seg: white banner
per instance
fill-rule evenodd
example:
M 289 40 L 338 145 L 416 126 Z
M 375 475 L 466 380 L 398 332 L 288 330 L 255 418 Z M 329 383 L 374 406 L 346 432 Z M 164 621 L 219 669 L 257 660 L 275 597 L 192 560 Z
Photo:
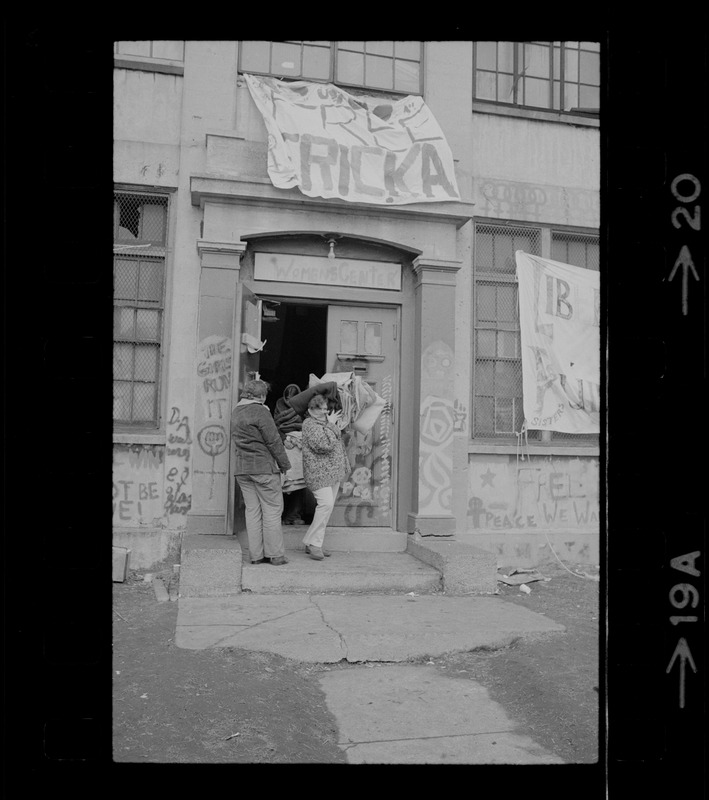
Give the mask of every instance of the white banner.
M 283 82 L 277 79 L 244 74 L 250 93 L 264 120 L 268 134 L 268 172 L 274 187 L 286 189 L 298 187 L 303 194 L 313 197 L 338 198 L 346 201 L 387 205 L 460 200 L 450 148 L 435 118 L 421 97 L 410 95 L 397 100 L 354 96 L 333 85 L 303 81 Z
M 581 434 L 600 433 L 600 275 L 598 271 L 580 268 L 517 251 L 516 255 L 521 336 L 524 416 L 528 428 Z

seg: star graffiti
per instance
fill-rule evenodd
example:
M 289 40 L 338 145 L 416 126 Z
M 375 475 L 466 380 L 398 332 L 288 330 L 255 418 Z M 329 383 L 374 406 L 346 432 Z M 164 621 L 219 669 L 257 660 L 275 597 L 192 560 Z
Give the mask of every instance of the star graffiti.
M 496 474 L 491 472 L 489 466 L 486 472 L 480 475 L 481 480 L 481 484 L 483 487 L 487 485 L 494 488 L 493 480 Z

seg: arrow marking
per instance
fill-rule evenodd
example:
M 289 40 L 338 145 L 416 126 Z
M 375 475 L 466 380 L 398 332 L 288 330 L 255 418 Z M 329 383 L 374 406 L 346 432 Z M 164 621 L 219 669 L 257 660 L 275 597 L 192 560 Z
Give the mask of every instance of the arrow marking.
M 683 314 L 688 315 L 688 270 L 691 269 L 695 279 L 699 282 L 699 277 L 695 269 L 689 249 L 685 244 L 682 248 L 670 274 L 668 280 L 672 281 L 680 265 L 683 269 L 682 274 L 682 300 Z
M 680 708 L 684 708 L 685 692 L 685 673 L 686 661 L 688 660 L 693 671 L 696 673 L 697 670 L 691 655 L 686 639 L 680 638 L 665 673 L 669 674 L 676 659 L 679 657 L 680 661 L 680 677 L 679 704 Z

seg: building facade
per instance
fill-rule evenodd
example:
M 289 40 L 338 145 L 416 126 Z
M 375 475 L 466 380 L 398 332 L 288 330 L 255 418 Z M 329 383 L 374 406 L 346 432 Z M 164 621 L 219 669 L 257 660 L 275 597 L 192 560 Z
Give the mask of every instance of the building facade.
M 229 417 L 244 381 L 257 373 L 273 385 L 272 401 L 293 381 L 305 389 L 309 375 L 353 370 L 388 402 L 372 431 L 348 438 L 352 472 L 341 494 L 332 524 L 405 541 L 409 532 L 457 538 L 496 553 L 500 564 L 533 564 L 552 555 L 577 563 L 599 563 L 599 437 L 532 431 L 523 436 L 521 357 L 514 254 L 517 249 L 587 269 L 599 270 L 600 179 L 599 102 L 599 44 L 590 42 L 311 42 L 159 41 L 114 43 L 114 359 L 113 542 L 131 548 L 133 565 L 149 567 L 177 549 L 183 532 L 231 534 L 238 522 L 230 463 Z M 389 206 L 305 196 L 298 188 L 276 189 L 267 173 L 268 135 L 243 73 L 326 83 L 385 101 L 420 94 L 440 126 L 452 153 L 460 199 Z

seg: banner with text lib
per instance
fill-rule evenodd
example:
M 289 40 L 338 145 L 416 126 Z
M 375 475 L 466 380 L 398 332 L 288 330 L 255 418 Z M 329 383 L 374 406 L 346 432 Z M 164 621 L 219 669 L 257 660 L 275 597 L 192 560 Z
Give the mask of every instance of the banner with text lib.
M 515 255 L 518 281 L 524 416 L 527 428 L 581 434 L 596 434 L 600 432 L 600 275 L 598 271 L 581 268 L 517 251 Z

